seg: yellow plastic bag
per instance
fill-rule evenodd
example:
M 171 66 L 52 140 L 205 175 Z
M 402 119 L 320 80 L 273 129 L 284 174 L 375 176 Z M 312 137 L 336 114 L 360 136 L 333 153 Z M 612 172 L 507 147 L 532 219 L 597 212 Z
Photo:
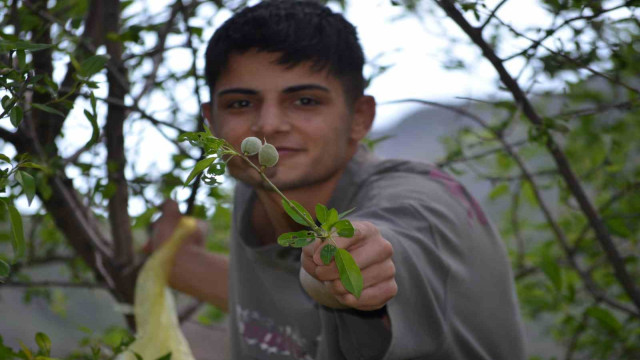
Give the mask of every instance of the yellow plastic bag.
M 189 217 L 182 217 L 171 237 L 147 260 L 140 272 L 136 282 L 134 304 L 134 312 L 137 328 L 136 340 L 129 346 L 128 350 L 118 356 L 115 360 L 136 360 L 135 352 L 145 360 L 155 360 L 171 352 L 171 360 L 195 360 L 187 342 L 182 333 L 180 328 L 173 295 L 167 286 L 169 274 L 171 269 L 175 253 L 184 239 L 197 228 L 196 219 Z

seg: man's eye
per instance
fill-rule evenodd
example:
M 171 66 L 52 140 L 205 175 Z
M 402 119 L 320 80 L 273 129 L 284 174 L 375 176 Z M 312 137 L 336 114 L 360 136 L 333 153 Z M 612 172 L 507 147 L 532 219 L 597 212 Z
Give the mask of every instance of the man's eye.
M 313 105 L 317 105 L 319 102 L 312 98 L 308 97 L 300 97 L 296 102 L 297 104 L 305 106 Z
M 227 105 L 228 108 L 236 109 L 249 107 L 251 105 L 250 101 L 246 100 L 237 100 L 239 101 L 234 101 Z

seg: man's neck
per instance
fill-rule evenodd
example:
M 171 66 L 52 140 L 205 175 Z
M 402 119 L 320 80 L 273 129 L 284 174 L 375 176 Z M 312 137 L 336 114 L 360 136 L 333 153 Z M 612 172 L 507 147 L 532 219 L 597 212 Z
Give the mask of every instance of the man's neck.
M 260 244 L 265 245 L 276 243 L 277 237 L 282 233 L 301 230 L 303 227 L 295 222 L 287 215 L 282 206 L 280 196 L 275 192 L 262 189 L 256 189 L 257 198 L 252 210 L 251 219 L 252 226 Z M 324 204 L 328 203 L 345 169 L 323 182 L 304 187 L 282 191 L 288 199 L 296 201 L 306 208 L 311 214 L 315 214 L 315 206 L 319 203 Z

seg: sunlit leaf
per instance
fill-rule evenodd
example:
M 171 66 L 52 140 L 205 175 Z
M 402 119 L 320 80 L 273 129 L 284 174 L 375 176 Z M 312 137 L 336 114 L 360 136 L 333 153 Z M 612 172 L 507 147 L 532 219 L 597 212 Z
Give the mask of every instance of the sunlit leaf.
M 41 332 L 38 332 L 35 337 L 35 340 L 37 345 L 42 352 L 47 356 L 50 354 L 51 348 L 51 341 L 47 335 Z
M 189 175 L 184 183 L 185 186 L 190 184 L 195 177 L 211 165 L 218 158 L 214 157 L 208 157 L 197 162 L 197 163 Z
M 357 298 L 359 298 L 363 289 L 363 279 L 360 270 L 355 261 L 349 252 L 343 249 L 338 249 L 335 255 L 335 261 L 340 275 L 341 281 L 346 290 L 352 294 Z

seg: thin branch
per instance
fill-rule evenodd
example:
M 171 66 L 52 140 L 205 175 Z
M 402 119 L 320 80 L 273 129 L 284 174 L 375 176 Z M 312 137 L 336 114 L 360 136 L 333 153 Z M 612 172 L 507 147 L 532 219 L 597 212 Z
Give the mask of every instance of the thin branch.
M 176 17 L 179 11 L 179 9 L 182 5 L 178 2 L 173 4 L 169 18 L 158 33 L 158 42 L 152 51 L 154 55 L 151 57 L 153 64 L 152 69 L 150 73 L 146 75 L 146 79 L 142 89 L 138 95 L 133 98 L 133 102 L 137 104 L 143 96 L 147 94 L 153 87 L 155 83 L 158 71 L 164 59 L 166 40 Z
M 631 3 L 627 0 L 624 4 L 616 6 L 611 8 L 605 9 L 597 13 L 590 15 L 580 15 L 572 18 L 566 19 L 559 25 L 552 29 L 548 29 L 544 31 L 545 35 L 540 38 L 536 40 L 529 40 L 534 42 L 528 47 L 518 52 L 503 59 L 504 62 L 507 62 L 515 58 L 522 56 L 528 52 L 539 47 L 542 43 L 544 41 L 556 34 L 557 31 L 570 24 L 576 21 L 582 20 L 586 20 L 588 21 L 593 20 L 609 12 L 614 11 L 627 6 Z
M 131 222 L 128 212 L 128 186 L 124 172 L 125 168 L 126 156 L 124 150 L 124 122 L 127 116 L 125 108 L 114 103 L 109 103 L 105 128 L 109 182 L 115 186 L 115 193 L 109 200 L 109 217 L 114 249 L 114 256 L 113 261 L 117 268 L 131 263 L 133 258 L 133 238 L 130 227 Z M 126 69 L 122 61 L 123 46 L 121 42 L 107 39 L 106 43 L 107 51 L 110 57 L 109 62 L 117 71 L 112 71 L 110 67 L 107 72 L 108 86 L 108 97 L 123 101 L 129 89 L 129 83 L 121 84 L 116 75 L 122 75 L 126 80 Z M 105 0 L 105 10 L 103 20 L 106 32 L 119 33 L 120 5 L 119 0 Z
M 615 276 L 637 309 L 640 310 L 640 292 L 635 281 L 631 277 L 626 268 L 623 259 L 619 253 L 607 229 L 576 176 L 565 154 L 551 136 L 547 136 L 545 145 L 552 156 L 569 190 L 576 199 L 596 234 L 597 239 L 604 250 L 614 271 Z M 498 73 L 502 82 L 512 94 L 517 104 L 521 107 L 524 114 L 534 126 L 543 128 L 543 121 L 530 102 L 516 81 L 512 78 L 495 52 L 483 38 L 480 32 L 469 23 L 455 6 L 453 0 L 436 0 L 436 2 L 447 14 L 469 37 L 482 51 L 483 55 L 491 63 Z M 568 246 L 561 231 L 563 237 L 559 239 L 566 251 Z M 586 282 L 589 287 L 594 285 L 590 282 Z M 638 316 L 639 312 L 633 311 Z
M 618 85 L 622 87 L 637 94 L 640 94 L 640 90 L 637 89 L 629 85 L 602 72 L 598 71 L 594 69 L 588 65 L 581 62 L 569 56 L 564 53 L 554 50 L 547 46 L 542 43 L 538 45 L 552 54 L 561 57 L 567 61 L 576 65 L 588 71 L 594 75 L 605 79 L 614 84 Z M 517 36 L 521 37 L 532 42 L 536 41 L 516 29 L 510 25 L 497 18 L 500 23 L 506 27 Z M 499 60 L 502 62 L 505 60 Z
M 509 0 L 503 0 L 498 4 L 497 4 L 485 20 L 483 24 L 480 27 L 480 31 L 483 31 L 486 27 L 496 15 L 497 11 Z
M 63 160 L 63 167 L 65 167 L 70 164 L 73 164 L 77 162 L 79 157 L 86 152 L 92 149 L 94 145 L 98 143 L 100 143 L 104 140 L 105 136 L 104 132 L 101 132 L 95 144 L 92 144 L 91 145 L 87 144 L 84 145 L 70 156 Z
M 409 99 L 405 101 L 412 101 L 445 109 L 466 117 L 475 122 L 483 128 L 491 132 L 500 143 L 502 147 L 522 171 L 523 179 L 530 183 L 535 197 L 544 216 L 552 231 L 558 240 L 571 266 L 581 277 L 587 289 L 595 298 L 607 303 L 611 306 L 626 312 L 640 318 L 640 313 L 613 299 L 608 298 L 598 287 L 589 274 L 582 270 L 570 249 L 569 243 L 564 233 L 558 224 L 546 203 L 542 197 L 540 189 L 535 180 L 533 175 L 515 149 L 507 142 L 502 133 L 493 128 L 483 119 L 477 115 L 464 109 L 431 101 L 416 99 Z
M 198 131 L 204 131 L 203 125 L 204 119 L 201 111 L 203 102 L 201 98 L 198 86 L 197 63 L 197 50 L 192 41 L 193 33 L 187 22 L 189 16 L 189 12 L 194 10 L 195 7 L 189 9 L 185 7 L 182 0 L 177 0 L 176 2 L 179 6 L 182 13 L 187 31 L 187 47 L 191 49 L 192 57 L 191 72 L 195 75 L 194 88 L 194 92 L 196 96 L 198 105 L 197 127 Z M 187 214 L 191 214 L 195 208 L 195 203 L 197 192 L 200 186 L 201 180 L 201 174 L 199 174 L 192 185 L 191 193 L 187 201 Z M 200 149 L 200 153 L 199 160 L 203 159 L 205 155 L 204 149 Z

